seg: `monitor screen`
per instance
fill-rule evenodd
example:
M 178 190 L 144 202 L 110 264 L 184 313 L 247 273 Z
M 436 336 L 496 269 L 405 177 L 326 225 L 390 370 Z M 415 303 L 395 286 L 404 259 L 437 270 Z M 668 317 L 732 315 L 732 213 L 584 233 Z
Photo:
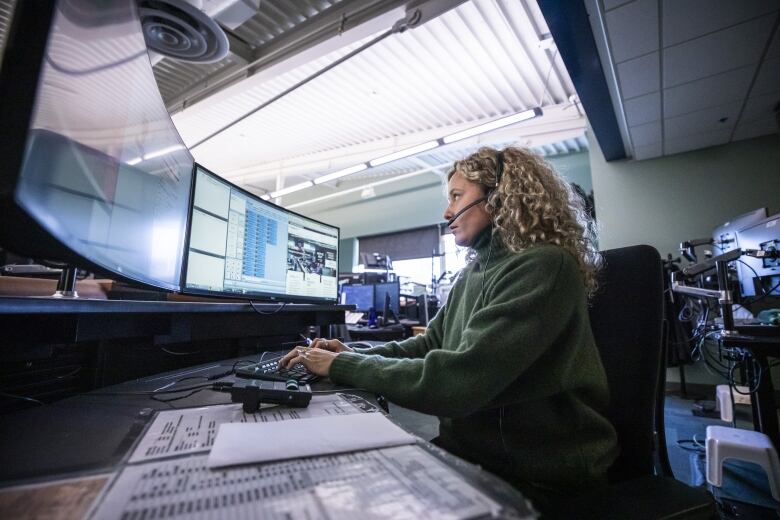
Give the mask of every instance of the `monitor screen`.
M 759 222 L 767 217 L 767 208 L 759 208 L 733 218 L 714 229 L 712 234 L 714 249 L 713 254 L 718 255 L 740 247 L 738 240 L 737 233 L 739 230 Z
M 374 285 L 369 285 L 347 284 L 342 286 L 340 304 L 355 305 L 358 312 L 368 312 L 373 305 L 374 307 Z
M 165 289 L 179 290 L 193 163 L 193 159 L 174 127 L 157 87 L 140 25 L 136 1 L 106 0 L 98 8 L 90 0 L 71 0 L 56 2 L 17 2 L 13 24 L 8 34 L 0 79 L 0 194 L 0 245 L 18 254 L 44 260 L 60 261 Z
M 759 288 L 758 296 L 768 292 L 780 281 L 780 260 L 775 258 L 759 258 L 743 255 L 737 263 L 743 295 L 752 296 L 757 295 L 756 286 L 754 279 L 759 276 L 764 292 Z M 751 226 L 742 229 L 737 233 L 739 246 L 742 250 L 752 250 L 775 251 L 780 250 L 780 213 L 767 218 Z M 776 295 L 780 294 L 780 290 L 775 289 L 771 294 Z
M 374 305 L 377 312 L 383 312 L 386 294 L 389 294 L 390 298 L 390 309 L 398 316 L 400 312 L 400 284 L 397 280 L 396 282 L 382 283 L 375 284 L 375 296 Z
M 339 229 L 302 216 L 279 207 L 237 187 L 196 164 L 184 273 L 183 291 L 193 293 L 205 293 L 286 301 L 337 302 L 337 276 Z

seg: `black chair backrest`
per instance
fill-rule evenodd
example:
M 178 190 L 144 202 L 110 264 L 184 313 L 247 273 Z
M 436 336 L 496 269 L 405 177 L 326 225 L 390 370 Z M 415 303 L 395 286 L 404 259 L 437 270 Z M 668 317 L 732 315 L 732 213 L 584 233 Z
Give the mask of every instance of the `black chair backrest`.
M 590 307 L 590 322 L 606 373 L 610 390 L 610 404 L 606 415 L 617 431 L 621 452 L 608 473 L 612 482 L 654 474 L 656 465 L 656 428 L 663 429 L 663 392 L 662 381 L 666 381 L 662 341 L 663 315 L 663 292 L 662 263 L 657 250 L 644 244 L 624 248 L 602 251 L 605 265 L 599 276 L 599 287 Z

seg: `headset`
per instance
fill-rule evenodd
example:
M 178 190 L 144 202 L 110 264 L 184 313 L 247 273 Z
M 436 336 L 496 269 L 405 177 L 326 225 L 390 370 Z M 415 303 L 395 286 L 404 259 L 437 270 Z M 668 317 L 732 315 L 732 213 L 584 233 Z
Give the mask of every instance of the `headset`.
M 489 191 L 488 195 L 482 197 L 470 203 L 456 213 L 452 218 L 447 221 L 447 226 L 451 226 L 460 216 L 477 204 L 487 201 L 490 194 L 491 193 L 496 190 L 500 183 L 504 167 L 504 160 L 503 151 L 499 151 L 496 157 L 496 185 Z

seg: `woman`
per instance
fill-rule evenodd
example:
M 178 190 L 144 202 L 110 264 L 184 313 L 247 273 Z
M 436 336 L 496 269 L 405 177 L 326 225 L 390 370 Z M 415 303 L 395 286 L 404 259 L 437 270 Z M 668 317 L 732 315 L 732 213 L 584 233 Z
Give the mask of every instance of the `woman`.
M 470 261 L 452 288 L 446 304 L 429 324 L 425 335 L 368 349 L 354 350 L 335 340 L 316 339 L 310 349 L 296 349 L 284 356 L 283 366 L 302 363 L 311 371 L 340 383 L 380 393 L 396 404 L 440 417 L 440 435 L 434 442 L 450 452 L 486 468 L 516 485 L 542 512 L 559 496 L 575 494 L 606 482 L 606 470 L 617 454 L 616 433 L 602 413 L 608 402 L 607 382 L 588 320 L 587 297 L 593 293 L 599 257 L 591 238 L 591 227 L 580 200 L 567 185 L 543 160 L 525 150 L 510 147 L 501 152 L 486 147 L 455 164 L 448 175 L 448 206 L 444 215 L 458 245 L 469 247 Z

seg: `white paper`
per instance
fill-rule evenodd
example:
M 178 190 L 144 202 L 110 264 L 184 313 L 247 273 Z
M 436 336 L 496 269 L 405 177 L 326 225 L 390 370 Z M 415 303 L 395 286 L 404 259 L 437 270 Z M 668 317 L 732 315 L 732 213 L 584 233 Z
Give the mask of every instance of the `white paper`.
M 257 424 L 226 423 L 221 425 L 208 459 L 208 467 L 213 468 L 252 463 L 274 461 L 313 456 L 341 453 L 415 443 L 415 437 L 403 430 L 381 414 L 360 414 L 355 415 L 311 418 L 288 422 Z
M 208 451 L 213 444 L 219 425 L 225 423 L 265 423 L 324 416 L 344 415 L 365 412 L 379 412 L 377 407 L 359 397 L 343 394 L 313 395 L 308 408 L 291 408 L 283 406 L 264 408 L 255 413 L 249 414 L 243 412 L 241 404 L 218 405 L 178 410 L 167 410 L 158 413 L 131 456 L 128 462 L 133 463 L 167 457 Z
M 465 519 L 499 515 L 506 518 L 529 519 L 534 515 L 504 509 L 496 502 L 468 483 L 455 471 L 418 446 L 403 446 L 391 448 L 218 470 L 207 469 L 205 454 L 125 466 L 96 506 L 91 519 L 174 518 L 205 518 L 311 520 L 405 520 L 422 518 Z

